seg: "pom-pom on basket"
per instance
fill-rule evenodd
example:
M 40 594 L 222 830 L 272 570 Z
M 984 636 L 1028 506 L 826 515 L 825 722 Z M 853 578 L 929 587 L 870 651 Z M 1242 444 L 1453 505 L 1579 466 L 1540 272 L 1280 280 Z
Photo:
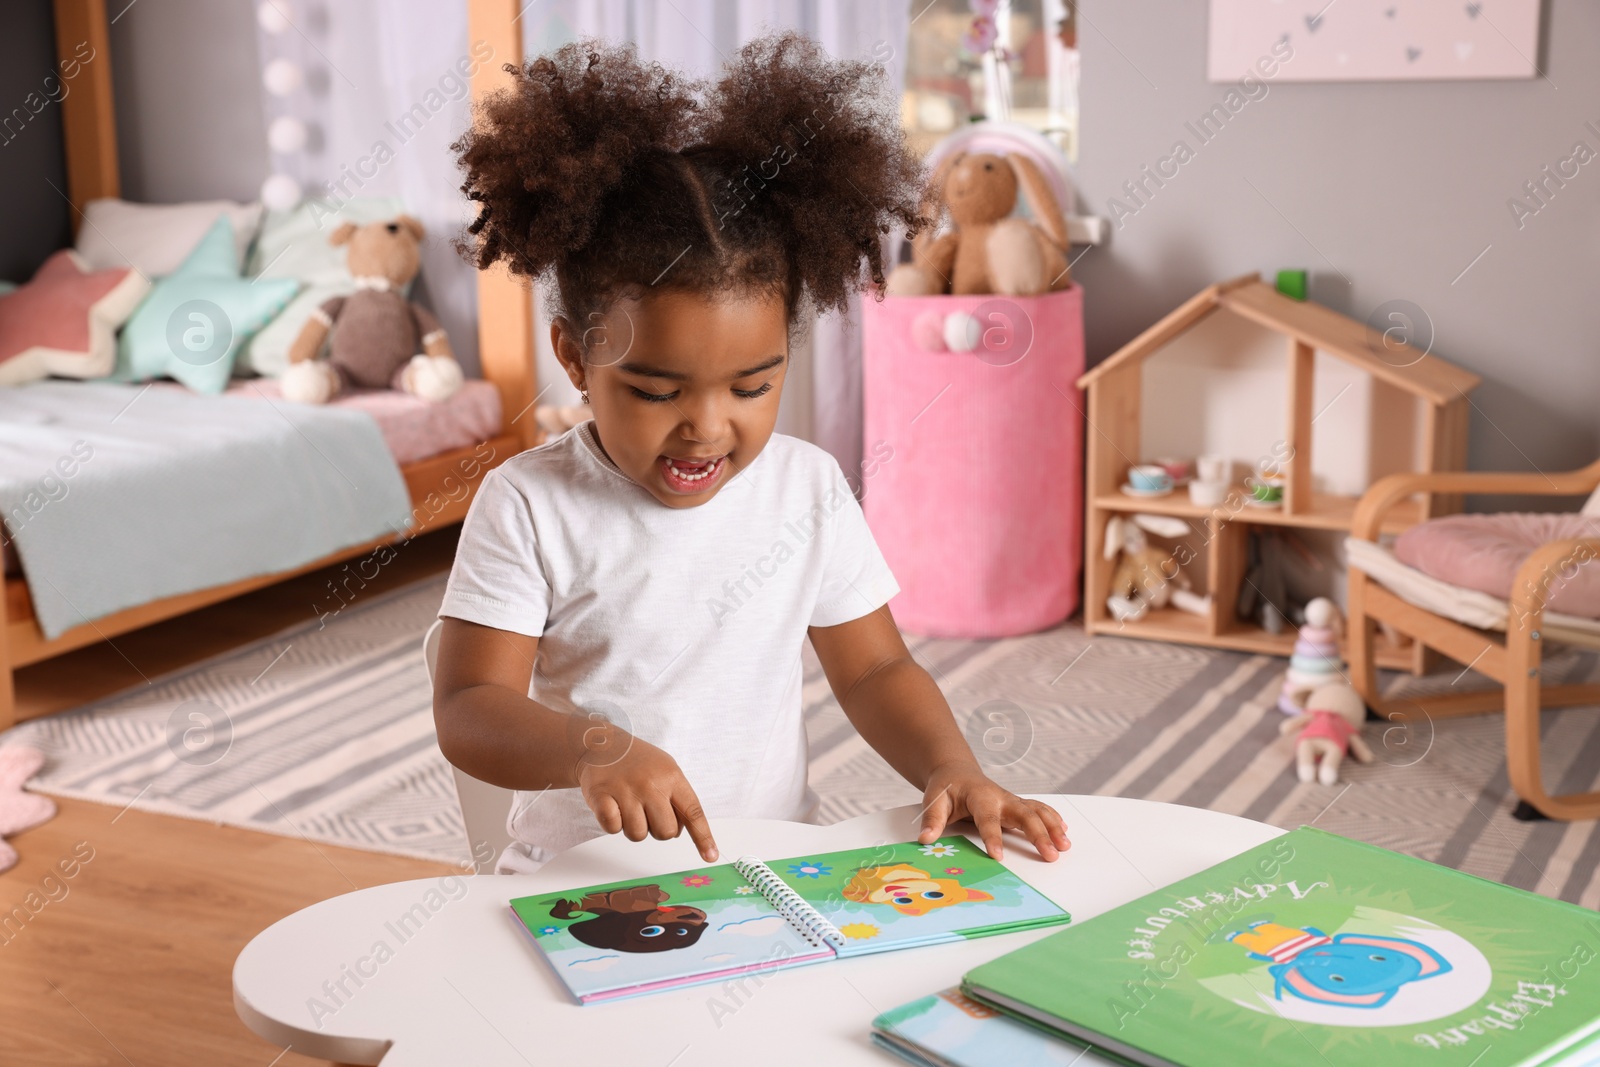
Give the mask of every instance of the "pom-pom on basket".
M 864 449 L 873 473 L 865 483 L 864 509 L 870 528 L 902 590 L 890 603 L 898 624 L 909 632 L 938 637 L 989 638 L 1034 632 L 1061 622 L 1077 608 L 1082 539 L 1082 414 L 1075 382 L 1084 368 L 1081 288 L 1074 287 L 1034 297 L 974 296 L 889 297 L 863 300 Z

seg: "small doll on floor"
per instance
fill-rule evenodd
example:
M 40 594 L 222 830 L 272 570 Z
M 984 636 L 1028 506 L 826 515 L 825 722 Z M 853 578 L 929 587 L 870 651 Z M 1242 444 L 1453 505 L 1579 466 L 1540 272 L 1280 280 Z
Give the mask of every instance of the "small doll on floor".
M 1295 745 L 1297 777 L 1307 784 L 1315 779 L 1324 785 L 1336 785 L 1343 756 L 1348 752 L 1359 762 L 1371 762 L 1373 752 L 1359 733 L 1366 716 L 1366 706 L 1353 687 L 1341 682 L 1321 686 L 1311 693 L 1304 712 L 1283 722 L 1279 731 L 1286 736 L 1299 730 Z

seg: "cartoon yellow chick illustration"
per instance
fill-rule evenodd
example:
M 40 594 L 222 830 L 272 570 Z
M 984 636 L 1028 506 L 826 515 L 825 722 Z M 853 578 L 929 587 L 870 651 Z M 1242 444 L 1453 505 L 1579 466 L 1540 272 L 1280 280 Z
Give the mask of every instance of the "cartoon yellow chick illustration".
M 956 878 L 933 878 L 925 871 L 906 864 L 861 868 L 854 873 L 843 889 L 845 899 L 860 903 L 886 904 L 905 915 L 920 916 L 937 909 L 967 902 L 992 901 L 992 895 L 979 890 L 962 886 Z

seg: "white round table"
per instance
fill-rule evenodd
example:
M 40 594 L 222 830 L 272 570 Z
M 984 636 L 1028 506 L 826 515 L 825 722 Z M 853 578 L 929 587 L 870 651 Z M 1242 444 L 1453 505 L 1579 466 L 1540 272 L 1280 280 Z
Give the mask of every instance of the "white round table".
M 546 1064 L 691 1065 L 863 1064 L 884 1067 L 893 1060 L 869 1044 L 870 1022 L 876 1014 L 957 983 L 967 970 L 1061 927 L 827 962 L 728 983 L 692 986 L 589 1007 L 574 1003 L 506 906 L 515 897 L 703 866 L 688 838 L 634 843 L 615 835 L 592 840 L 561 855 L 531 876 L 448 876 L 378 886 L 320 902 L 279 921 L 249 942 L 236 961 L 233 978 L 236 1011 L 256 1034 L 301 1054 L 345 1063 L 408 1067 L 472 1064 L 478 1067 L 542 1067 Z M 1276 827 L 1190 807 L 1119 798 L 1039 795 L 1064 815 L 1074 847 L 1055 863 L 1042 862 L 1023 839 L 1007 834 L 1004 864 L 1082 921 L 1280 835 Z M 745 854 L 777 858 L 916 838 L 919 808 L 908 806 L 825 826 L 758 820 L 719 820 L 712 825 L 724 862 Z M 950 830 L 977 838 L 968 824 Z

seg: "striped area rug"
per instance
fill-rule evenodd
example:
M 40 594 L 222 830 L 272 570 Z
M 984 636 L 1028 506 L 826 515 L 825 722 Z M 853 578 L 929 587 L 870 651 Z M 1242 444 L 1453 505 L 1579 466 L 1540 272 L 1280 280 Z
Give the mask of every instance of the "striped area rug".
M 1291 768 L 1293 743 L 1277 734 L 1284 716 L 1275 708 L 1286 662 L 1281 658 L 1087 635 L 1073 622 L 1036 635 L 985 642 L 934 640 L 909 641 L 914 655 L 938 681 L 990 775 L 1014 791 L 1118 795 L 1208 808 L 1289 828 L 1307 824 L 1592 908 L 1600 908 L 1600 823 L 1520 822 L 1510 816 L 1516 801 L 1507 779 L 1501 715 L 1366 726 L 1376 759 L 1366 766 L 1347 762 L 1338 786 L 1300 785 Z M 823 796 L 826 821 L 921 799 L 850 728 L 813 659 L 808 658 L 807 694 L 812 744 L 812 785 Z M 1561 793 L 1594 789 L 1600 776 L 1600 717 L 1595 708 L 1553 710 L 1542 716 L 1546 782 Z M 1421 678 L 1387 674 L 1386 695 L 1464 688 L 1485 680 L 1457 669 Z M 1594 654 L 1567 651 L 1546 660 L 1546 683 L 1592 681 L 1600 671 Z
M 435 741 L 429 688 L 419 644 L 443 597 L 443 576 L 346 607 L 330 618 L 306 624 L 80 709 L 22 724 L 2 737 L 34 745 L 47 753 L 46 768 L 30 785 L 42 792 L 237 826 L 333 844 L 452 862 L 468 858 L 452 777 Z
M 913 654 L 935 677 L 990 775 L 1016 791 L 1122 795 L 1210 808 L 1290 828 L 1305 823 L 1593 908 L 1600 907 L 1600 824 L 1514 821 L 1499 715 L 1366 729 L 1378 759 L 1366 766 L 1347 763 L 1340 786 L 1300 785 L 1291 773 L 1291 744 L 1276 733 L 1283 716 L 1274 708 L 1284 666 L 1282 659 L 1085 634 L 1072 622 L 1042 633 L 992 642 L 907 638 Z M 320 842 L 455 862 L 467 856 L 449 770 L 435 744 L 420 640 L 443 595 L 443 576 L 347 608 L 323 626 L 313 622 L 76 711 L 24 724 L 7 735 L 45 749 L 50 761 L 32 786 L 45 792 L 234 825 Z M 813 780 L 827 822 L 920 799 L 860 738 L 844 716 L 808 646 L 804 694 Z M 1566 709 L 1544 715 L 1547 780 L 1560 792 L 1591 790 L 1600 776 L 1600 717 L 1591 709 Z M 1567 652 L 1547 660 L 1548 681 L 1593 680 L 1600 664 L 1592 654 Z M 1452 671 L 1419 679 L 1389 676 L 1390 694 L 1467 687 L 1477 676 Z

